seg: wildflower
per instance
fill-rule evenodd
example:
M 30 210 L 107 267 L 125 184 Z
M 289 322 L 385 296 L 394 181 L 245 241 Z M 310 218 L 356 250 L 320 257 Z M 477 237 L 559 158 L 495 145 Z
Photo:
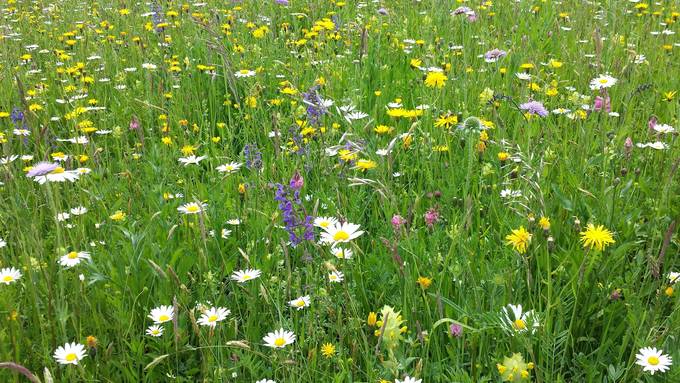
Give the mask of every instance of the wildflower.
M 83 215 L 83 214 L 87 213 L 88 209 L 82 206 L 80 206 L 70 209 L 70 213 L 75 216 Z
M 90 253 L 82 251 L 80 252 L 72 251 L 62 256 L 59 260 L 59 264 L 68 268 L 78 265 L 82 260 L 90 260 Z
M 121 221 L 125 219 L 127 214 L 120 210 L 119 210 L 110 216 L 109 217 L 111 220 L 116 221 Z
M 297 310 L 301 310 L 309 306 L 310 304 L 310 297 L 308 296 L 301 296 L 297 298 L 288 302 L 291 307 L 297 308 Z
M 320 228 L 325 229 L 330 227 L 334 225 L 338 222 L 337 218 L 331 217 L 316 217 L 313 222 L 313 225 Z
M 416 379 L 411 377 L 407 375 L 408 376 L 405 376 L 403 380 L 395 379 L 395 383 L 422 383 L 422 379 Z
M 377 163 L 375 161 L 363 159 L 359 159 L 356 163 L 356 164 L 354 168 L 363 171 L 369 170 L 374 168 L 377 167 Z
M 601 251 L 609 245 L 615 243 L 611 232 L 602 225 L 596 226 L 592 224 L 588 224 L 585 231 L 580 233 L 581 237 L 581 241 L 584 247 L 594 248 Z
M 374 312 L 369 312 L 369 313 L 367 317 L 367 325 L 372 327 L 376 325 L 377 323 L 377 314 Z
M 513 229 L 511 233 L 506 236 L 506 240 L 508 245 L 512 245 L 513 249 L 517 251 L 521 254 L 526 253 L 528 245 L 531 242 L 532 236 L 522 225 L 519 229 Z
M 636 356 L 637 359 L 636 364 L 642 366 L 644 371 L 648 372 L 652 375 L 657 372 L 664 372 L 668 370 L 672 364 L 672 357 L 662 353 L 664 352 L 653 347 L 645 347 L 640 349 L 638 354 Z
M 668 278 L 670 284 L 674 284 L 680 281 L 680 272 L 669 272 Z
M 146 331 L 146 334 L 150 336 L 157 337 L 158 337 L 162 336 L 164 329 L 164 328 L 158 325 L 153 325 L 149 327 L 148 327 Z
M 66 170 L 62 167 L 52 163 L 38 163 L 35 167 L 31 168 L 27 174 L 27 176 L 40 184 L 43 184 L 47 182 L 64 182 L 66 181 L 73 182 L 78 179 L 80 175 L 77 171 L 71 170 Z
M 78 365 L 78 362 L 86 356 L 85 347 L 81 344 L 73 342 L 74 343 L 67 343 L 63 346 L 61 346 L 55 351 L 54 356 L 57 362 L 64 365 L 69 364 Z
M 245 269 L 247 270 L 242 270 L 236 271 L 231 275 L 231 279 L 236 281 L 239 283 L 244 283 L 247 281 L 258 278 L 261 274 L 261 271 L 256 269 Z
M 325 232 L 321 234 L 321 241 L 325 243 L 329 243 L 333 244 L 344 243 L 348 242 L 362 235 L 364 231 L 359 231 L 360 225 L 347 222 L 343 223 L 337 223 L 325 229 Z
M 12 267 L 10 268 L 6 268 L 0 269 L 0 283 L 4 283 L 2 284 L 8 285 L 15 282 L 19 279 L 20 279 L 22 275 L 20 271 L 17 269 Z
M 432 279 L 427 277 L 426 277 L 421 276 L 417 278 L 417 282 L 420 286 L 423 289 L 427 289 L 432 283 Z
M 393 308 L 386 305 L 381 309 L 381 318 L 380 322 L 376 322 L 376 325 L 382 329 L 376 330 L 376 336 L 382 335 L 382 341 L 388 349 L 394 349 L 403 338 L 401 325 L 404 321 L 399 312 L 395 312 Z
M 545 231 L 551 230 L 550 229 L 551 225 L 550 221 L 548 217 L 542 216 L 537 224 Z
M 451 335 L 455 337 L 459 337 L 462 336 L 463 330 L 463 326 L 457 323 L 452 323 L 450 326 L 449 331 Z
M 296 190 L 291 188 L 287 188 L 282 184 L 276 184 L 276 188 L 275 200 L 279 202 L 278 207 L 282 214 L 285 228 L 289 235 L 289 241 L 294 248 L 304 240 L 314 241 L 314 233 L 312 223 L 312 217 L 305 212 L 300 197 L 300 190 Z M 291 180 L 290 184 L 297 184 Z M 299 234 L 302 230 L 302 235 Z
M 615 85 L 618 80 L 615 78 L 607 74 L 601 75 L 591 80 L 590 85 L 591 90 L 599 90 L 611 87 L 611 86 Z
M 595 111 L 602 111 L 611 112 L 611 101 L 609 96 L 602 97 L 600 96 L 596 96 L 595 99 L 594 103 L 593 108 Z
M 189 155 L 191 156 L 183 157 L 182 157 L 177 160 L 185 166 L 192 164 L 198 164 L 204 159 L 208 157 L 206 156 L 201 156 Z
M 174 318 L 174 309 L 172 306 L 162 305 L 151 310 L 151 314 L 147 316 L 152 320 L 153 320 L 155 324 L 161 324 L 170 321 Z
M 496 366 L 499 373 L 501 375 L 502 381 L 515 382 L 527 381 L 529 377 L 529 370 L 533 369 L 534 367 L 533 363 L 525 363 L 525 362 L 521 354 L 516 353 L 509 357 L 505 357 L 502 364 L 497 364 Z
M 439 212 L 435 209 L 437 208 L 431 208 L 424 213 L 424 218 L 426 225 L 430 228 L 432 228 L 439 220 Z
M 230 174 L 235 172 L 239 170 L 242 165 L 241 163 L 233 162 L 227 164 L 221 165 L 216 168 L 217 171 L 221 173 L 225 173 Z
M 530 101 L 519 105 L 520 109 L 531 115 L 538 115 L 544 117 L 549 114 L 543 104 L 537 101 Z
M 493 63 L 506 56 L 507 52 L 502 50 L 496 49 L 492 49 L 494 50 L 487 51 L 484 56 L 485 62 L 489 63 Z
M 399 215 L 394 215 L 391 220 L 391 223 L 395 231 L 399 230 L 402 226 L 406 224 L 406 220 L 402 217 Z
M 522 305 L 517 305 L 509 304 L 501 309 L 501 319 L 507 331 L 512 334 L 525 332 L 528 331 L 531 333 L 535 332 L 536 328 L 539 327 L 539 323 L 536 318 L 533 310 L 523 312 Z
M 322 345 L 321 349 L 321 353 L 324 357 L 328 358 L 331 358 L 335 353 L 336 349 L 334 345 L 330 343 L 326 343 Z
M 437 71 L 431 71 L 427 73 L 424 83 L 427 87 L 432 88 L 436 87 L 437 88 L 443 88 L 445 85 L 448 78 L 444 73 Z
M 353 255 L 353 251 L 351 249 L 347 248 L 348 249 L 337 247 L 331 247 L 331 252 L 336 258 L 341 259 L 351 259 Z
M 252 70 L 244 69 L 242 69 L 234 73 L 234 76 L 238 78 L 243 78 L 252 77 L 256 75 L 256 72 Z
M 266 346 L 273 348 L 283 348 L 287 345 L 294 343 L 296 339 L 296 337 L 294 333 L 290 331 L 287 331 L 282 328 L 281 329 L 268 333 L 263 339 Z
M 184 214 L 195 214 L 202 213 L 207 206 L 207 204 L 203 203 L 190 202 L 190 203 L 185 204 L 177 208 L 178 211 Z
M 344 279 L 344 275 L 342 272 L 338 271 L 332 271 L 328 276 L 329 281 L 332 283 L 338 283 L 343 281 Z
M 204 326 L 215 327 L 218 322 L 224 320 L 230 314 L 230 310 L 222 307 L 212 307 L 203 313 L 197 321 L 197 323 Z

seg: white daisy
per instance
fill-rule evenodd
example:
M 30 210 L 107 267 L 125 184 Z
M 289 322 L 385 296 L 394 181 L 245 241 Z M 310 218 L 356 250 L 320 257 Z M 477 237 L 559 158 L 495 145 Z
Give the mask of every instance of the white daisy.
M 162 336 L 164 329 L 162 326 L 156 325 L 151 325 L 151 326 L 147 328 L 146 333 L 147 335 L 155 337 L 159 337 Z
M 274 348 L 282 348 L 286 346 L 295 342 L 296 338 L 295 334 L 291 331 L 287 331 L 282 328 L 281 329 L 268 333 L 263 339 L 266 346 Z
M 241 222 L 240 219 L 236 218 L 228 220 L 225 222 L 230 225 L 240 225 Z
M 177 208 L 178 211 L 184 214 L 195 214 L 202 213 L 207 206 L 207 204 L 203 203 L 190 202 L 190 203 L 185 204 Z
M 214 328 L 218 322 L 223 320 L 230 314 L 230 310 L 220 307 L 212 307 L 203 313 L 197 321 L 198 324 L 205 326 L 209 326 Z
M 70 213 L 73 215 L 78 216 L 87 213 L 88 209 L 82 206 L 80 206 L 70 209 Z
M 172 306 L 163 305 L 152 309 L 148 317 L 153 320 L 155 324 L 159 324 L 167 322 L 172 320 L 174 316 L 174 310 Z
M 360 225 L 355 224 L 346 222 L 341 224 L 337 223 L 325 229 L 326 231 L 321 234 L 321 240 L 322 242 L 334 244 L 348 242 L 358 237 L 365 232 L 359 230 Z
M 416 379 L 405 375 L 404 380 L 395 379 L 395 383 L 421 383 L 422 381 L 422 379 Z
M 519 73 L 515 73 L 515 75 L 519 80 L 528 81 L 531 79 L 531 74 L 522 72 L 517 72 Z
M 198 164 L 204 159 L 208 157 L 206 156 L 200 156 L 190 155 L 192 156 L 185 157 L 181 157 L 177 160 L 185 166 L 189 165 L 190 164 Z
M 591 80 L 590 85 L 591 90 L 598 90 L 608 88 L 616 84 L 618 80 L 610 75 L 608 74 L 604 74 L 597 77 Z
M 326 229 L 336 224 L 339 221 L 335 218 L 333 217 L 316 217 L 314 220 L 313 224 L 314 226 L 322 228 L 322 229 Z
M 20 279 L 22 275 L 20 271 L 16 268 L 10 267 L 11 268 L 6 268 L 0 269 L 0 283 L 2 283 L 6 285 L 8 285 L 15 282 L 19 279 Z
M 44 184 L 47 182 L 64 182 L 66 181 L 73 182 L 78 179 L 80 175 L 77 171 L 73 170 L 66 170 L 62 167 L 57 167 L 50 172 L 46 174 L 33 177 L 33 179 L 40 184 Z
M 665 124 L 656 124 L 653 129 L 657 132 L 664 134 L 667 134 L 675 132 L 675 130 L 671 125 Z
M 258 278 L 261 274 L 261 271 L 256 269 L 245 269 L 247 270 L 242 270 L 236 271 L 231 275 L 231 279 L 236 281 L 239 283 L 244 283 L 250 280 Z
M 57 221 L 61 222 L 69 219 L 70 218 L 70 214 L 65 212 L 61 212 L 63 213 L 58 213 L 56 217 Z
M 241 163 L 233 162 L 227 164 L 221 165 L 216 168 L 216 170 L 222 173 L 225 173 L 230 174 L 235 172 L 239 170 L 239 169 L 242 165 Z
M 311 302 L 310 303 L 310 298 L 307 294 L 307 296 L 301 296 L 295 299 L 288 302 L 290 306 L 299 309 L 297 310 L 301 310 L 309 306 Z
M 82 251 L 78 252 L 74 251 L 71 251 L 60 258 L 58 262 L 59 264 L 68 268 L 78 265 L 82 260 L 87 260 L 91 259 L 90 253 Z
M 344 279 L 344 275 L 342 272 L 338 271 L 332 271 L 328 276 L 329 281 L 333 283 L 338 283 L 343 281 Z
M 680 282 L 680 272 L 669 272 L 668 278 L 670 284 L 675 284 L 676 282 Z
M 255 382 L 256 383 L 277 383 L 273 380 L 269 379 L 262 379 Z
M 351 259 L 353 255 L 353 251 L 350 249 L 345 249 L 338 247 L 333 247 L 332 249 L 331 247 L 331 252 L 336 258 L 341 259 Z
M 519 332 L 519 333 L 529 331 L 533 333 L 539 325 L 539 323 L 535 315 L 533 310 L 523 312 L 521 305 L 515 305 L 509 304 L 501 310 L 501 320 L 505 326 L 505 329 L 512 334 Z
M 1 238 L 0 239 L 0 248 L 4 248 L 7 244 L 7 242 Z
M 230 235 L 232 231 L 225 228 L 224 227 L 221 231 L 221 238 L 223 239 L 227 239 Z
M 242 69 L 234 73 L 234 76 L 238 78 L 244 78 L 251 77 L 256 75 L 256 72 L 252 70 L 244 69 Z
M 86 356 L 85 347 L 81 344 L 73 342 L 74 343 L 67 343 L 63 346 L 61 346 L 55 351 L 54 356 L 57 362 L 64 365 L 69 364 L 77 365 L 79 361 L 83 359 Z
M 639 350 L 639 354 L 636 355 L 637 361 L 635 363 L 643 367 L 643 371 L 647 371 L 652 375 L 657 372 L 664 372 L 669 369 L 672 364 L 672 357 L 668 355 L 663 354 L 663 351 L 652 347 L 644 347 Z

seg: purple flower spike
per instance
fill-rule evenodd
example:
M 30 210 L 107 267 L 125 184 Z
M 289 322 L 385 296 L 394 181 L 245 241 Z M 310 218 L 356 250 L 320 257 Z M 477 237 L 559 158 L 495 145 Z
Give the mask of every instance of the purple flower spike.
M 542 117 L 544 117 L 548 115 L 548 111 L 546 109 L 543 105 L 543 104 L 537 101 L 529 101 L 529 102 L 522 104 L 519 106 L 521 110 L 533 115 L 538 115 Z

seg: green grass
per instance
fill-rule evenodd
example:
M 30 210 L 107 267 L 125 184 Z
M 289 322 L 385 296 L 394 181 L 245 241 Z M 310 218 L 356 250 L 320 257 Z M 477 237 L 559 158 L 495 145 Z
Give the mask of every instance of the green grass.
M 634 362 L 641 347 L 656 347 L 680 361 L 678 293 L 667 276 L 679 268 L 680 181 L 677 133 L 658 134 L 647 129 L 650 116 L 678 129 L 678 36 L 651 32 L 677 31 L 678 3 L 586 2 L 500 1 L 485 4 L 434 0 L 384 2 L 388 15 L 378 14 L 381 4 L 295 0 L 286 8 L 271 1 L 242 3 L 208 0 L 205 6 L 175 1 L 158 1 L 165 26 L 156 31 L 149 4 L 123 1 L 37 0 L 0 3 L 0 114 L 2 157 L 33 155 L 0 165 L 0 268 L 15 267 L 24 275 L 13 284 L 0 284 L 0 361 L 17 362 L 45 381 L 141 382 L 178 381 L 374 382 L 416 377 L 425 382 L 501 382 L 496 365 L 516 352 L 533 365 L 531 382 L 678 382 L 680 368 L 650 375 Z M 360 225 L 365 234 L 351 241 L 352 260 L 335 259 L 328 246 L 308 241 L 290 247 L 276 196 L 276 183 L 287 184 L 297 170 L 304 178 L 300 204 L 308 216 L 333 216 Z M 61 166 L 93 170 L 74 182 L 39 184 L 25 175 L 29 167 L 59 152 L 70 156 Z M 366 318 L 387 304 L 400 312 L 407 330 L 395 345 L 376 335 Z M 537 315 L 537 331 L 519 333 L 503 325 L 501 309 L 515 303 Z M 597 97 L 589 81 L 606 72 L 619 81 L 607 90 L 614 115 L 581 109 Z M 68 341 L 86 345 L 88 335 L 97 339 L 78 366 L 59 365 L 52 354 Z M 145 335 L 152 308 L 174 304 L 178 315 L 158 338 Z M 608 228 L 616 241 L 601 251 L 584 247 L 579 235 L 590 223 Z M 316 124 L 308 118 L 302 95 L 317 83 L 319 96 L 335 102 Z M 231 314 L 213 330 L 197 325 L 200 305 L 230 308 Z M 246 166 L 227 176 L 215 170 L 220 164 L 246 161 L 246 144 L 261 152 L 261 169 Z M 281 350 L 265 347 L 262 337 L 280 327 L 294 332 L 298 339 Z M 517 107 L 533 98 L 550 110 L 566 108 L 576 115 L 525 116 Z M 522 225 L 533 235 L 525 255 L 512 249 L 505 237 Z M 442 89 L 425 86 L 426 73 L 412 65 L 415 58 L 423 68 L 442 67 L 448 79 Z M 408 110 L 428 105 L 416 118 L 390 118 L 386 107 L 397 100 Z M 69 251 L 89 251 L 92 259 L 66 269 L 57 261 Z M 229 278 L 234 270 L 261 269 L 262 277 L 240 285 Z M 349 144 L 357 154 L 350 164 L 326 153 L 327 149 Z M 207 158 L 195 166 L 178 163 L 186 145 Z M 13 109 L 23 111 L 28 137 L 14 135 Z M 183 215 L 176 208 L 199 200 L 208 204 L 203 214 Z M 338 108 L 352 103 L 368 117 L 347 121 Z M 476 11 L 476 22 L 449 13 L 460 5 Z M 89 212 L 58 222 L 57 215 L 80 205 Z M 287 301 L 309 294 L 312 305 L 297 311 Z M 495 47 L 508 54 L 493 64 L 480 57 Z M 0 381 L 26 381 L 13 369 L 0 369 Z M 329 283 L 327 275 L 333 268 L 345 273 L 343 283 Z M 448 111 L 458 118 L 450 127 L 434 126 Z M 363 171 L 353 166 L 361 159 L 375 161 L 375 168 Z M 639 148 L 634 144 L 664 141 L 667 149 Z M 391 221 L 396 214 L 406 219 L 405 227 L 394 231 Z M 448 333 L 451 322 L 464 325 L 460 338 Z M 335 354 L 326 358 L 320 351 L 325 342 L 335 345 Z M 258 72 L 251 78 L 237 78 L 233 74 L 242 68 Z M 87 145 L 55 140 L 88 136 Z M 426 212 L 437 212 L 438 221 L 429 226 Z M 540 217 L 550 218 L 549 231 L 539 227 Z M 376 134 L 377 125 L 389 125 L 390 133 Z M 521 194 L 510 199 L 500 196 L 507 189 Z M 268 29 L 260 39 L 252 32 L 265 25 Z M 431 278 L 432 284 L 424 289 L 417 278 Z M 118 210 L 126 214 L 122 221 L 109 218 Z M 517 79 L 519 72 L 531 73 L 531 81 Z M 225 240 L 219 235 L 223 227 L 233 231 Z M 392 144 L 389 156 L 375 154 Z

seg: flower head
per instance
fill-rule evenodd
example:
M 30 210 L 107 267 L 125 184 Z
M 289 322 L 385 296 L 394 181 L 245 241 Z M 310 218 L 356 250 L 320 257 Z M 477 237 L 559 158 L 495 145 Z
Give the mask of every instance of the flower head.
M 520 109 L 531 115 L 538 115 L 545 118 L 549 113 L 542 103 L 535 101 L 529 101 L 529 102 L 518 105 Z
M 12 267 L 10 268 L 6 268 L 0 269 L 0 283 L 7 285 L 8 285 L 15 282 L 19 279 L 20 279 L 22 275 L 21 272 L 17 269 Z
M 157 325 L 153 325 L 149 327 L 148 327 L 146 331 L 146 334 L 150 336 L 157 337 L 158 337 L 162 336 L 164 328 L 161 326 Z
M 522 254 L 526 253 L 528 245 L 531 242 L 532 236 L 522 225 L 519 229 L 513 229 L 511 233 L 506 236 L 506 240 L 508 245 L 512 245 L 513 249 L 519 252 L 518 253 Z
M 637 359 L 636 364 L 642 366 L 644 371 L 648 372 L 652 375 L 657 372 L 664 372 L 669 369 L 672 364 L 672 357 L 662 353 L 664 352 L 653 347 L 644 347 L 639 350 L 639 352 L 636 356 Z
M 261 271 L 256 269 L 245 269 L 247 270 L 242 270 L 236 271 L 231 275 L 231 279 L 236 281 L 239 283 L 244 283 L 250 280 L 258 278 L 261 274 Z
M 172 306 L 164 305 L 153 309 L 148 317 L 153 320 L 155 324 L 159 324 L 164 323 L 170 321 L 174 318 L 174 309 Z
M 77 365 L 79 361 L 83 359 L 86 355 L 85 349 L 84 345 L 78 343 L 72 342 L 74 343 L 67 343 L 63 346 L 59 346 L 54 353 L 54 357 L 58 363 L 65 365 L 68 364 Z
M 212 307 L 204 312 L 201 316 L 197 321 L 197 323 L 204 326 L 215 327 L 218 322 L 224 320 L 230 314 L 230 310 L 222 307 Z
M 321 241 L 325 243 L 335 244 L 348 242 L 362 235 L 364 232 L 359 230 L 360 225 L 346 222 L 344 223 L 337 223 L 327 228 L 325 228 L 325 232 L 321 234 Z
M 281 329 L 268 333 L 263 339 L 266 346 L 273 348 L 283 348 L 287 345 L 294 343 L 296 339 L 296 337 L 294 333 L 290 331 L 287 331 L 282 328 Z
M 602 225 L 596 226 L 592 224 L 588 224 L 585 231 L 580 233 L 581 237 L 581 241 L 584 247 L 593 248 L 601 251 L 609 245 L 615 243 L 612 233 Z

